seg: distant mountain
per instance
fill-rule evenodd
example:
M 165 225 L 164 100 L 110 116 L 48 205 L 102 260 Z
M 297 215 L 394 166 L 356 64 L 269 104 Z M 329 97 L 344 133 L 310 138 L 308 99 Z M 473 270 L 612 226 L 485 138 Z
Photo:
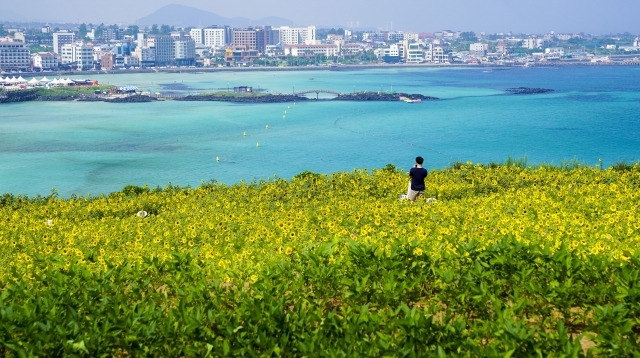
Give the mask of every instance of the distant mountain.
M 276 17 L 269 17 L 253 20 L 241 17 L 227 18 L 211 12 L 192 7 L 175 4 L 171 4 L 165 6 L 150 14 L 137 20 L 135 24 L 144 26 L 156 24 L 161 25 L 163 24 L 172 26 L 183 27 L 189 26 L 194 27 L 217 25 L 244 26 L 257 25 L 288 26 L 293 24 L 292 20 Z

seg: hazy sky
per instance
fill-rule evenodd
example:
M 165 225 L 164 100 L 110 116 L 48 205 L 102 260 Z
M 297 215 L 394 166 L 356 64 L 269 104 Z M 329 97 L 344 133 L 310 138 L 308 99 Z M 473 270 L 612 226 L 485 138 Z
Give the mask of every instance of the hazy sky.
M 212 0 L 115 0 L 97 1 L 75 0 L 0 0 L 0 20 L 8 20 L 6 16 L 17 14 L 33 21 L 119 24 L 126 25 L 168 4 L 181 4 L 209 11 L 225 17 L 245 17 L 251 19 L 274 16 L 290 19 L 298 25 L 337 26 L 348 28 L 361 27 L 422 32 L 431 32 L 443 29 L 492 33 L 506 32 L 544 33 L 549 31 L 564 32 L 582 32 L 603 34 L 625 32 L 640 34 L 640 0 L 414 0 L 392 1 L 360 0 Z

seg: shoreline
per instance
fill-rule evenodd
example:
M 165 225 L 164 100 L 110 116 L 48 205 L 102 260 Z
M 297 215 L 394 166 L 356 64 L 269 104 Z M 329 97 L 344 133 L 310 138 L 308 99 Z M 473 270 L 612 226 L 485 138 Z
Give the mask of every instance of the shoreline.
M 206 72 L 227 72 L 256 71 L 344 71 L 370 69 L 401 68 L 472 68 L 476 67 L 481 68 L 514 68 L 566 66 L 639 66 L 640 62 L 567 62 L 561 61 L 559 62 L 532 62 L 513 64 L 480 63 L 476 64 L 464 64 L 460 63 L 450 64 L 434 64 L 430 63 L 414 64 L 365 64 L 351 65 L 351 64 L 303 66 L 272 66 L 238 67 L 193 67 L 153 68 L 115 69 L 110 70 L 62 71 L 34 72 L 21 72 L 20 75 L 27 76 L 54 75 L 59 76 L 119 74 L 134 73 L 161 73 Z M 16 75 L 15 74 L 5 74 L 2 76 Z

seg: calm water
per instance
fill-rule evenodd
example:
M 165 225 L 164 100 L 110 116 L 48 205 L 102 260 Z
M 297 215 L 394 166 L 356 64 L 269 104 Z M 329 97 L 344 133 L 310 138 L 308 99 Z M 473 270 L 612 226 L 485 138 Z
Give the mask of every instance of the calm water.
M 416 104 L 397 102 L 374 102 L 368 103 L 319 101 L 277 104 L 238 104 L 211 102 L 167 102 L 128 104 L 66 102 L 5 104 L 0 107 L 0 193 L 47 195 L 55 187 L 61 195 L 94 195 L 120 190 L 127 184 L 158 186 L 172 184 L 196 186 L 212 179 L 228 184 L 275 176 L 289 178 L 305 170 L 324 173 L 362 168 L 380 168 L 390 163 L 402 168 L 409 168 L 417 154 L 425 156 L 427 168 L 442 168 L 457 160 L 489 163 L 527 156 L 529 163 L 561 163 L 564 159 L 596 164 L 601 157 L 606 165 L 621 161 L 634 162 L 640 159 L 640 67 L 568 67 L 564 68 L 529 68 L 379 69 L 344 71 L 250 72 L 124 74 L 91 76 L 102 83 L 137 86 L 143 90 L 168 92 L 195 93 L 245 85 L 275 93 L 288 93 L 317 88 L 343 92 L 391 90 L 439 97 L 443 100 Z M 504 89 L 521 86 L 551 88 L 553 93 L 538 95 L 508 95 Z

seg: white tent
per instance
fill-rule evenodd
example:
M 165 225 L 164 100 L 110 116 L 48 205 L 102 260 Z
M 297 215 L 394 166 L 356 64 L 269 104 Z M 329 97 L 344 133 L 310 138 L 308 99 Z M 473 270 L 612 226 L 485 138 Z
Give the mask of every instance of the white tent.
M 50 81 L 46 76 L 44 77 L 39 81 L 43 83 L 50 82 Z
M 20 75 L 16 82 L 17 83 L 25 83 L 28 81 L 26 80 L 23 78 L 22 79 L 22 75 L 21 77 Z
M 67 80 L 63 80 L 65 85 L 70 85 L 74 83 L 74 81 L 69 78 L 65 79 Z
M 39 85 L 40 83 L 39 79 L 38 81 L 34 76 L 32 79 L 28 81 L 28 84 L 33 85 Z
M 54 78 L 50 83 L 50 84 L 55 86 L 56 85 L 60 85 L 60 80 L 56 78 Z
M 4 77 L 0 76 L 0 84 L 5 83 L 5 81 Z
M 12 78 L 8 78 L 8 76 L 5 81 L 6 84 L 11 84 L 9 85 L 15 84 L 19 81 L 18 80 L 14 75 Z

